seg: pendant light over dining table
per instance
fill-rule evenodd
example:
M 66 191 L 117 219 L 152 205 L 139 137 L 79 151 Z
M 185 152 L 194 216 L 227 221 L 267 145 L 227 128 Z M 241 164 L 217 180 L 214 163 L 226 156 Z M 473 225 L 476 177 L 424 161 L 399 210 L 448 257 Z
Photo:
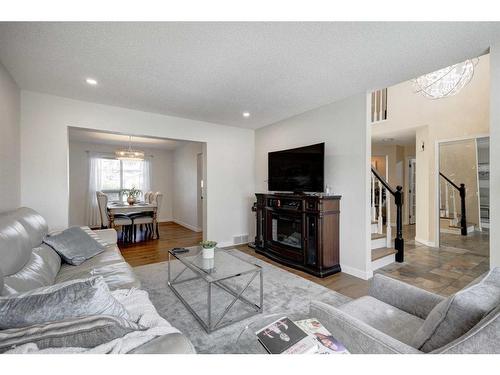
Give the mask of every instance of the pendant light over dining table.
M 132 149 L 131 145 L 132 141 L 131 136 L 129 136 L 129 142 L 128 149 L 119 149 L 115 151 L 115 155 L 116 159 L 121 160 L 133 160 L 135 161 L 144 160 L 145 156 L 145 155 L 144 151 L 136 150 Z

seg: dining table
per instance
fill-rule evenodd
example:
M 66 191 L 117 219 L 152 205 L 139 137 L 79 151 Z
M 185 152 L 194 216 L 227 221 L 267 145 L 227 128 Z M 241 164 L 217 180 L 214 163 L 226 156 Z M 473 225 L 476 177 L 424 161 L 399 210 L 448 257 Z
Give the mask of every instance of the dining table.
M 114 218 L 116 214 L 128 214 L 146 212 L 152 212 L 153 222 L 153 228 L 157 228 L 157 205 L 154 203 L 148 203 L 139 201 L 131 205 L 125 202 L 120 202 L 112 201 L 108 202 L 107 209 L 109 215 L 110 227 L 113 228 L 115 227 L 114 222 Z M 153 229 L 153 238 L 157 238 L 158 234 Z

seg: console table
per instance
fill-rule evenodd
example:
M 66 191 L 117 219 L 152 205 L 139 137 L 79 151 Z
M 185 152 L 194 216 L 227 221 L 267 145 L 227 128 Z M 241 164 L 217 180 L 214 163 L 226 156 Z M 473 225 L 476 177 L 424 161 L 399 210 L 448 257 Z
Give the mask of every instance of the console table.
M 339 256 L 339 236 L 340 196 L 335 196 L 299 194 L 272 194 L 256 193 L 257 200 L 253 209 L 256 213 L 256 226 L 255 251 L 285 265 L 302 270 L 319 277 L 324 277 L 341 271 Z

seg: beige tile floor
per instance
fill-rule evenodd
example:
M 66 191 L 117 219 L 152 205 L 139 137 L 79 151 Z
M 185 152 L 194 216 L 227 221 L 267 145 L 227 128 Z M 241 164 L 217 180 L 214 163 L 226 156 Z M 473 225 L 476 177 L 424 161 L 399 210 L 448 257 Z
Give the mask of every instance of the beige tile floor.
M 449 295 L 459 290 L 489 269 L 489 236 L 487 232 L 472 234 L 466 237 L 452 234 L 441 234 L 441 248 L 435 248 L 426 246 L 411 240 L 405 240 L 405 262 L 392 264 L 376 271 L 409 283 L 432 292 L 444 295 Z M 414 226 L 405 226 L 404 238 L 414 238 Z
M 462 238 L 458 235 L 447 235 L 444 241 L 445 245 L 440 248 L 435 248 L 426 246 L 409 239 L 415 237 L 414 226 L 404 226 L 405 248 L 405 262 L 391 264 L 376 271 L 432 292 L 447 296 L 459 290 L 488 270 L 489 266 L 489 258 L 488 253 L 489 241 L 487 233 L 477 234 Z M 367 294 L 370 282 L 355 277 L 342 272 L 325 278 L 318 278 L 282 265 L 272 261 L 265 257 L 258 254 L 246 245 L 237 247 L 247 253 L 336 291 L 353 298 L 357 298 Z

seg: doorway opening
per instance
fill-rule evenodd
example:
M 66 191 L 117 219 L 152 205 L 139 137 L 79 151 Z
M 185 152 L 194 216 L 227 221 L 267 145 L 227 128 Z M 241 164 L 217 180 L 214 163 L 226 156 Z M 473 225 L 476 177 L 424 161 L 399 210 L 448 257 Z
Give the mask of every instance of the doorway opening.
M 481 256 L 489 257 L 489 136 L 480 136 L 458 140 L 439 142 L 439 149 L 439 241 L 440 247 L 462 249 Z
M 117 230 L 122 253 L 130 264 L 137 265 L 166 260 L 165 248 L 196 246 L 203 239 L 203 230 L 206 226 L 206 143 L 108 132 L 71 127 L 68 129 L 69 171 L 69 225 L 86 226 L 93 228 L 112 227 Z M 138 158 L 121 159 L 116 151 L 130 149 L 140 152 Z M 136 201 L 130 204 L 127 200 L 131 188 L 138 190 L 134 196 Z M 98 192 L 106 196 L 106 206 L 99 208 Z M 114 215 L 127 215 L 118 226 L 114 219 Z M 144 253 L 137 252 L 137 246 L 144 247 Z

